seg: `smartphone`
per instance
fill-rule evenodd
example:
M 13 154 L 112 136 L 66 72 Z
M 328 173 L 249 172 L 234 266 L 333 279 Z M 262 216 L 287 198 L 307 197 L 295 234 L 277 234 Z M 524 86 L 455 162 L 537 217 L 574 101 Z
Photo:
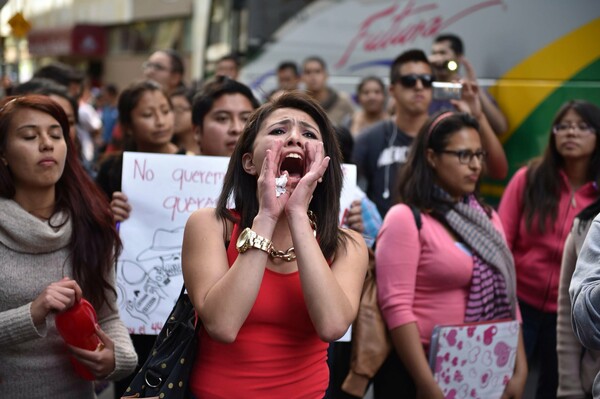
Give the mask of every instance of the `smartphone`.
M 461 97 L 462 85 L 461 83 L 443 82 L 435 81 L 432 83 L 433 91 L 433 100 L 443 100 L 460 99 Z

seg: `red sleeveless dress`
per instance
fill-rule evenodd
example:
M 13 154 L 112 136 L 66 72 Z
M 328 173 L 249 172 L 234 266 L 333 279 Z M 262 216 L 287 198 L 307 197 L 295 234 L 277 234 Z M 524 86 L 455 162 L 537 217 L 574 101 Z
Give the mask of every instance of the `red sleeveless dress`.
M 190 378 L 190 389 L 197 399 L 231 398 L 301 398 L 314 399 L 323 397 L 328 385 L 329 373 L 326 361 L 328 344 L 319 338 L 310 319 L 304 300 L 298 272 L 282 274 L 266 269 L 258 296 L 234 343 L 226 344 L 215 341 L 201 328 L 200 334 L 200 342 Z M 239 226 L 235 225 L 227 252 L 229 264 L 233 264 L 238 254 L 235 245 L 239 233 Z

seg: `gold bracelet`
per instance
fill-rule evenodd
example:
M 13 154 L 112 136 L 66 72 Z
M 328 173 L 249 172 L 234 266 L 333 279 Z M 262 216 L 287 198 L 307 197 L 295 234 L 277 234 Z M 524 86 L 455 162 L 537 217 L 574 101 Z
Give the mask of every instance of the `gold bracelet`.
M 259 235 L 249 228 L 245 228 L 239 236 L 236 244 L 236 248 L 240 254 L 251 248 L 256 248 L 268 253 L 271 258 L 278 259 L 282 259 L 287 262 L 295 261 L 296 257 L 295 250 L 293 246 L 284 251 L 279 251 L 274 248 L 272 241 Z M 317 228 L 316 217 L 313 212 L 308 210 L 309 221 L 315 237 Z

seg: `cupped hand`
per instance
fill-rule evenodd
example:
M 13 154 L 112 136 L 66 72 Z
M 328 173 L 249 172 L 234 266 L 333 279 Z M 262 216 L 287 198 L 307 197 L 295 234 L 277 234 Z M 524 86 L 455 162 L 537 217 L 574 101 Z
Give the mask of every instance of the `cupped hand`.
M 131 211 L 131 206 L 128 202 L 127 196 L 123 192 L 117 191 L 113 193 L 111 202 L 110 203 L 110 209 L 113 214 L 115 221 L 120 222 L 128 219 Z
M 356 200 L 352 202 L 345 219 L 344 222 L 349 228 L 362 234 L 364 231 L 364 227 L 362 215 L 362 209 L 360 200 Z
M 308 210 L 310 202 L 317 185 L 321 182 L 329 164 L 330 158 L 324 154 L 323 142 L 309 142 L 305 143 L 305 150 L 306 162 L 308 166 L 307 170 L 303 177 L 301 178 L 287 202 L 285 209 L 287 213 L 299 212 L 306 213 Z
M 60 312 L 71 308 L 75 303 L 81 299 L 82 295 L 82 290 L 75 280 L 66 277 L 47 286 L 34 300 L 31 305 L 31 316 L 35 325 L 42 325 L 47 315 L 51 312 Z
M 69 345 L 69 349 L 74 357 L 83 365 L 98 379 L 102 379 L 111 374 L 114 370 L 116 365 L 114 352 L 115 346 L 111 338 L 101 329 L 99 325 L 96 325 L 96 333 L 102 343 L 93 351 L 87 350 Z
M 283 144 L 282 140 L 275 140 L 272 148 L 266 150 L 266 154 L 259 177 L 257 181 L 257 186 L 259 206 L 259 212 L 272 219 L 277 220 L 283 211 L 290 195 L 287 191 L 276 197 L 275 180 L 278 176 Z

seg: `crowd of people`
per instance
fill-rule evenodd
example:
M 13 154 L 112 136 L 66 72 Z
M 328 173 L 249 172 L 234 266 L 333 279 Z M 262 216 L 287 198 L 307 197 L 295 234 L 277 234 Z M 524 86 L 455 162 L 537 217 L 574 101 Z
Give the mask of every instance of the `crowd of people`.
M 510 320 L 519 321 L 512 374 L 504 382 L 504 398 L 523 398 L 529 370 L 536 368 L 535 398 L 600 398 L 600 339 L 600 303 L 597 299 L 600 213 L 600 107 L 577 98 L 567 102 L 553 115 L 545 152 L 512 175 L 497 209 L 487 205 L 477 191 L 482 178 L 507 179 L 508 161 L 498 136 L 507 131 L 508 121 L 492 97 L 480 86 L 459 37 L 448 33 L 435 38 L 429 56 L 420 48 L 401 52 L 390 65 L 388 88 L 381 77 L 365 76 L 353 96 L 330 87 L 326 62 L 318 55 L 273 66 L 279 86 L 260 99 L 239 78 L 240 60 L 230 54 L 216 64 L 215 75 L 201 84 L 186 85 L 184 59 L 170 48 L 153 52 L 142 66 L 142 76 L 121 90 L 111 83 L 91 91 L 81 73 L 68 65 L 53 63 L 38 69 L 31 80 L 17 85 L 0 104 L 0 360 L 0 397 L 93 397 L 103 384 L 82 379 L 73 370 L 68 356 L 75 356 L 99 381 L 114 380 L 115 399 L 122 397 L 133 376 L 150 354 L 156 336 L 129 334 L 118 313 L 115 266 L 122 248 L 117 226 L 135 212 L 121 186 L 124 150 L 163 154 L 224 156 L 230 159 L 217 207 L 200 209 L 190 215 L 182 238 L 181 263 L 185 284 L 203 327 L 188 386 L 194 398 L 359 398 L 365 393 L 348 390 L 343 380 L 361 367 L 357 355 L 366 346 L 386 346 L 366 339 L 337 342 L 357 319 L 366 272 L 376 275 L 377 305 L 389 343 L 378 363 L 365 365 L 375 398 L 447 398 L 435 379 L 428 355 L 435 326 Z M 101 342 L 94 351 L 67 346 L 58 335 L 53 316 L 74 306 L 85 297 L 97 311 L 96 332 Z M 357 165 L 358 181 L 351 207 L 339 221 L 344 162 Z M 458 98 L 434 98 L 433 81 L 461 83 Z

